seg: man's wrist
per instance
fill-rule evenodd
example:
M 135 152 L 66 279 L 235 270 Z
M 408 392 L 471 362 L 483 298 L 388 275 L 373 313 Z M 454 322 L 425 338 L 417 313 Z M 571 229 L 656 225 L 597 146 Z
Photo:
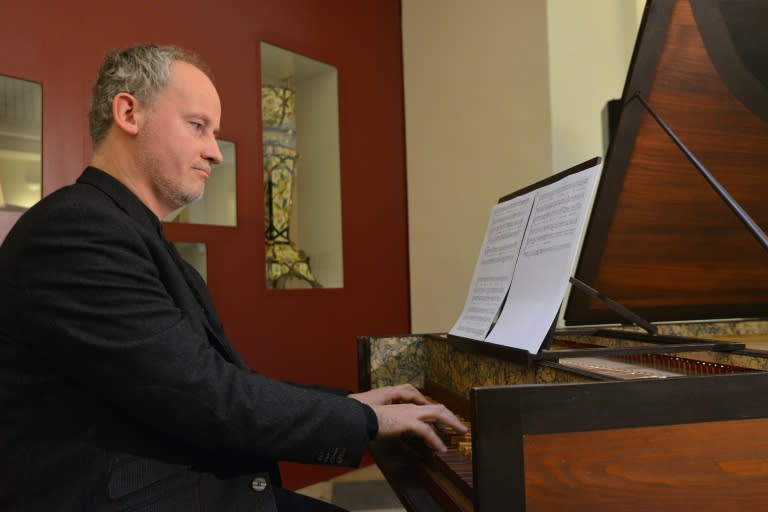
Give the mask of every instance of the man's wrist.
M 376 413 L 371 406 L 361 402 L 364 411 L 366 416 L 366 431 L 368 436 L 369 442 L 373 440 L 378 436 L 379 428 L 378 418 Z

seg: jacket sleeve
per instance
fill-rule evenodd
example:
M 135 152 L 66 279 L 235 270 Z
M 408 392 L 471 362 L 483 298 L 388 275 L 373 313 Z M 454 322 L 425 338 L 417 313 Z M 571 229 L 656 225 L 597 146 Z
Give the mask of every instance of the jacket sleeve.
M 345 465 L 358 465 L 371 435 L 369 410 L 353 399 L 283 383 L 228 362 L 210 343 L 189 310 L 182 309 L 167 287 L 178 268 L 171 265 L 161 243 L 153 244 L 150 237 L 158 235 L 115 208 L 107 209 L 86 203 L 58 206 L 28 232 L 16 260 L 17 316 L 22 337 L 55 371 L 79 384 L 97 400 L 106 401 L 153 429 L 182 438 L 191 445 L 239 455 L 247 454 L 303 462 Z

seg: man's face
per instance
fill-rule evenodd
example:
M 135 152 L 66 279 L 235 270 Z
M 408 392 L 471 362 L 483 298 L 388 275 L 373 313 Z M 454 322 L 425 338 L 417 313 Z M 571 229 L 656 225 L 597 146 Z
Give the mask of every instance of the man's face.
M 148 181 L 149 189 L 157 206 L 165 216 L 172 211 L 200 198 L 211 171 L 211 165 L 223 161 L 216 140 L 220 122 L 221 108 L 219 98 L 214 86 L 206 75 L 193 65 L 180 61 L 173 61 L 168 82 L 144 112 L 136 138 L 138 162 Z

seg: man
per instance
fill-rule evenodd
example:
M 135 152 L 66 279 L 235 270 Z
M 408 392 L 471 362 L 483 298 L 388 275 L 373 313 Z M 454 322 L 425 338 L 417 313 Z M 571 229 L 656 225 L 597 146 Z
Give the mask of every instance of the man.
M 0 510 L 123 510 L 140 511 L 213 510 L 217 511 L 340 510 L 281 488 L 276 460 L 357 466 L 370 439 L 412 431 L 436 449 L 445 448 L 429 424 L 439 421 L 463 433 L 465 429 L 443 405 L 429 405 L 413 386 L 399 386 L 346 396 L 279 382 L 251 371 L 226 338 L 203 281 L 163 237 L 160 218 L 201 196 L 212 165 L 222 160 L 216 141 L 220 119 L 220 100 L 204 65 L 193 55 L 176 48 L 145 45 L 110 54 L 101 69 L 93 94 L 90 121 L 94 149 L 92 162 L 75 184 L 53 193 L 23 215 L 0 248 Z

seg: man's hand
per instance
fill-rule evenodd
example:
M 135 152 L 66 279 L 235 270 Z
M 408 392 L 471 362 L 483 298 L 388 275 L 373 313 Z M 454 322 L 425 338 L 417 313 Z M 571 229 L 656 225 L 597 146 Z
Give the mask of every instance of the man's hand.
M 391 404 L 396 403 L 404 403 L 427 404 L 429 403 L 423 395 L 411 384 L 402 384 L 395 386 L 388 386 L 374 389 L 366 392 L 348 395 L 348 396 L 366 404 L 370 406 Z
M 370 391 L 349 396 L 372 407 L 377 416 L 379 427 L 378 436 L 393 436 L 409 432 L 413 433 L 423 438 L 431 447 L 440 452 L 446 451 L 445 445 L 431 424 L 438 423 L 450 427 L 458 433 L 465 433 L 467 429 L 450 410 L 440 404 L 430 404 L 426 399 L 416 388 L 409 384 L 399 386 L 378 388 Z

